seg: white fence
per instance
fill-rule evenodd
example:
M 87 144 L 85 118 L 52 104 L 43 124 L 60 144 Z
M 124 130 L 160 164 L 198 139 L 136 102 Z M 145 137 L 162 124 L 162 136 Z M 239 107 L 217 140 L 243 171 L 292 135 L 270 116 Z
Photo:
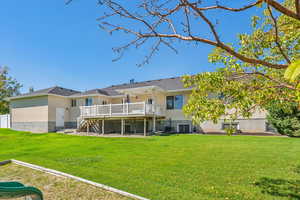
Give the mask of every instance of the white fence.
M 10 115 L 8 114 L 6 115 L 0 115 L 0 128 L 10 128 Z

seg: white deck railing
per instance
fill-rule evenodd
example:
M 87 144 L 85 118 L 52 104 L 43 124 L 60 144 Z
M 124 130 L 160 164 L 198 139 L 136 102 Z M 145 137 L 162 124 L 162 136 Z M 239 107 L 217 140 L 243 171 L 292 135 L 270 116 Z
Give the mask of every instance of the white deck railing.
M 81 117 L 88 117 L 107 116 L 125 116 L 146 115 L 163 115 L 163 112 L 162 107 L 154 104 L 148 104 L 144 102 L 137 102 L 139 103 L 134 103 L 114 104 L 101 105 L 85 106 L 81 106 L 80 109 Z

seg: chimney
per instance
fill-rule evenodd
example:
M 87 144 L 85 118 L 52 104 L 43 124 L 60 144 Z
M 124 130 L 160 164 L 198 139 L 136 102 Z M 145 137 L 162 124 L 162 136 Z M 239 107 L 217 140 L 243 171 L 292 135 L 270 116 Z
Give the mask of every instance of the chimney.
M 29 87 L 29 93 L 30 93 L 34 92 L 34 88 L 32 87 L 33 86 Z
M 130 79 L 130 84 L 136 83 L 135 82 L 135 80 L 134 79 Z

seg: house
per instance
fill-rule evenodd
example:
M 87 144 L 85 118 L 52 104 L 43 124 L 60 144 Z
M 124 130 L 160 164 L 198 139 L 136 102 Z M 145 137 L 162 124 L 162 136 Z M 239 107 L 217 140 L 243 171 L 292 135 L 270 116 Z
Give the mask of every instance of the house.
M 171 78 L 139 82 L 134 82 L 132 79 L 129 83 L 118 85 L 113 85 L 109 87 L 82 92 L 59 87 L 53 87 L 46 89 L 40 90 L 10 98 L 11 121 L 12 129 L 25 131 L 38 132 L 51 132 L 63 129 L 80 129 L 83 131 L 103 133 L 138 134 L 147 134 L 159 131 L 187 133 L 196 132 L 220 132 L 229 125 L 221 119 L 219 123 L 215 124 L 209 121 L 199 125 L 194 125 L 191 120 L 183 114 L 182 107 L 187 102 L 192 89 L 190 88 L 184 88 L 180 77 Z M 239 129 L 246 132 L 264 132 L 268 131 L 265 112 L 254 112 L 251 119 L 239 119 L 235 122 Z

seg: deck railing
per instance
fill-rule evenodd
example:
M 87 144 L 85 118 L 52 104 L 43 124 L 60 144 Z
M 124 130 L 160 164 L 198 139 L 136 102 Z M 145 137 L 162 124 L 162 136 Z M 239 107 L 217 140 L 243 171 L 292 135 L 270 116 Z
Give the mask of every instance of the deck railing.
M 154 104 L 148 104 L 144 102 L 137 102 L 139 103 L 134 103 L 114 104 L 100 105 L 86 106 L 82 106 L 80 107 L 81 117 L 88 117 L 107 116 L 124 116 L 145 115 L 163 115 L 163 111 L 161 106 Z

